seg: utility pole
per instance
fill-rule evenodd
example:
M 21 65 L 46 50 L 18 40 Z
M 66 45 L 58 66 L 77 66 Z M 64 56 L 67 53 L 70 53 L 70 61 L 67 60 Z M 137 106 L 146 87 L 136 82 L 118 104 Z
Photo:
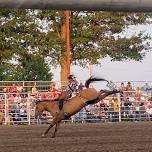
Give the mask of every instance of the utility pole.
M 66 10 L 65 12 L 66 20 L 66 55 L 67 69 L 67 76 L 69 76 L 70 72 L 71 57 L 70 56 L 71 52 L 70 54 L 71 50 L 70 52 L 70 11 Z

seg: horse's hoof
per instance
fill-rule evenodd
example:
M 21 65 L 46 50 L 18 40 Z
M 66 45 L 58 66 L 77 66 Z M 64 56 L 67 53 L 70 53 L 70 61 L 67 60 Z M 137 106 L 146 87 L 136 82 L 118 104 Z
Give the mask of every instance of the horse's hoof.
M 54 134 L 53 136 L 52 134 L 51 138 L 55 138 Z
M 45 134 L 42 134 L 42 137 L 45 137 Z

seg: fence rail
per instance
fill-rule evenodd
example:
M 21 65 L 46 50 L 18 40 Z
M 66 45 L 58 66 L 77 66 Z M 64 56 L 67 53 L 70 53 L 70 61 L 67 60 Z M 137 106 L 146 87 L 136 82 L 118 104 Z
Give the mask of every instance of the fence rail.
M 101 122 L 132 121 L 151 121 L 152 119 L 152 101 L 148 99 L 152 98 L 149 94 L 141 96 L 141 101 L 137 100 L 131 96 L 129 96 L 125 102 L 120 94 L 117 94 L 117 96 L 113 96 L 109 97 L 102 101 L 97 104 L 83 108 L 80 112 L 73 116 L 68 120 L 66 121 L 78 123 L 79 122 Z M 22 93 L 22 96 L 19 96 L 11 97 L 15 94 L 5 93 L 1 93 L 0 95 L 1 99 L 0 106 L 0 123 L 8 125 L 12 124 L 18 124 L 16 125 L 23 124 L 37 124 L 41 123 L 41 124 L 50 122 L 52 118 L 50 114 L 48 112 L 44 112 L 41 118 L 42 119 L 35 119 L 35 98 L 31 97 L 31 93 Z M 130 92 L 126 92 L 126 93 L 130 93 Z M 133 94 L 135 92 L 131 92 Z
M 4 90 L 8 89 L 9 87 L 13 86 L 13 84 L 17 86 L 22 86 L 24 90 L 24 92 L 31 91 L 32 87 L 35 86 L 41 91 L 42 90 L 46 90 L 44 91 L 48 90 L 49 86 L 51 81 L 0 81 L 0 91 L 1 93 L 5 91 Z M 56 82 L 57 86 L 60 87 L 61 85 L 61 83 L 60 82 Z

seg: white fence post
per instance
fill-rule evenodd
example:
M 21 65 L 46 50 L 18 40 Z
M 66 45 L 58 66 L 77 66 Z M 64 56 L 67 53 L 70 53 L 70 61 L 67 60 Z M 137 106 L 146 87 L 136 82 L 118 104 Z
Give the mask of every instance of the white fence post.
M 32 124 L 31 123 L 31 109 L 30 98 L 30 94 L 28 92 L 27 105 L 27 115 L 28 125 Z
M 117 93 L 118 102 L 119 110 L 119 122 L 121 122 L 121 98 L 120 93 Z
M 8 110 L 7 106 L 8 108 L 7 102 L 6 93 L 4 94 L 5 106 L 5 121 L 4 123 L 6 126 L 7 122 L 7 108 Z

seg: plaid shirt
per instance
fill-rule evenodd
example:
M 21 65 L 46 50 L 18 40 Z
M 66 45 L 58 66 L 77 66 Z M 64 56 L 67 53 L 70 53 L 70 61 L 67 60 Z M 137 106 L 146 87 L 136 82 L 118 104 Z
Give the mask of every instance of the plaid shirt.
M 76 80 L 73 80 L 72 82 L 67 85 L 65 89 L 68 93 L 72 95 L 72 94 L 76 94 L 77 93 L 79 84 L 78 83 Z

